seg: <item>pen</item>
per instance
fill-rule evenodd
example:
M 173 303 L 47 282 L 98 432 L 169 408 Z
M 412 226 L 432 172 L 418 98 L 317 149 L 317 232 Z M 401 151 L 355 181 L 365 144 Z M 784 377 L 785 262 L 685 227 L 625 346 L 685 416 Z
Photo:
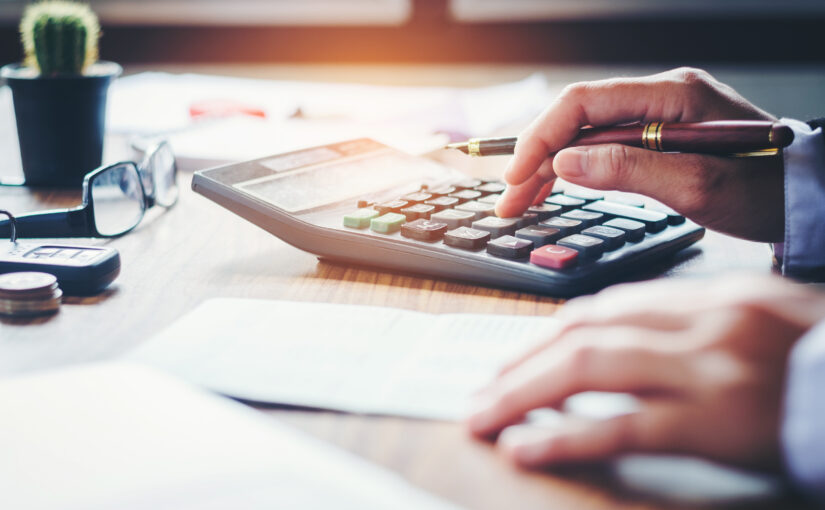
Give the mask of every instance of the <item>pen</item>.
M 569 147 L 613 143 L 663 152 L 685 152 L 740 157 L 774 155 L 793 141 L 794 135 L 790 127 L 778 122 L 726 120 L 691 123 L 654 122 L 621 126 L 588 128 L 581 128 L 578 136 L 567 145 Z M 464 142 L 449 144 L 444 148 L 457 149 L 472 156 L 484 156 L 513 154 L 517 137 L 483 139 L 475 138 Z

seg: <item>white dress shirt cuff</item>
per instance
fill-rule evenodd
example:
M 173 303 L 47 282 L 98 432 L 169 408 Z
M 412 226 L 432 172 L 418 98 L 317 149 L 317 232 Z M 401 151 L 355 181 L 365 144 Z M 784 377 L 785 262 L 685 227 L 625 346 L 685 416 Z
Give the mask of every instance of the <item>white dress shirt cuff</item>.
M 773 253 L 782 258 L 782 273 L 788 276 L 803 278 L 808 278 L 825 270 L 825 142 L 821 127 L 814 130 L 801 121 L 783 118 L 782 121 L 793 129 L 795 136 L 793 143 L 784 150 L 785 194 L 785 236 L 783 245 L 775 245 Z

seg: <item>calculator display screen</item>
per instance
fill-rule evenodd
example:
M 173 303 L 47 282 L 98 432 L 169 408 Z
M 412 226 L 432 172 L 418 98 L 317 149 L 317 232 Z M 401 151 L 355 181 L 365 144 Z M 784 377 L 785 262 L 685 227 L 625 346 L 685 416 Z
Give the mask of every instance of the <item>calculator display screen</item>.
M 350 198 L 363 197 L 371 193 L 392 188 L 413 181 L 420 182 L 434 177 L 445 170 L 440 165 L 417 158 L 408 157 L 403 154 L 388 151 L 370 154 L 358 159 L 340 159 L 315 166 L 307 167 L 236 183 L 234 187 L 289 212 L 296 212 L 342 201 Z

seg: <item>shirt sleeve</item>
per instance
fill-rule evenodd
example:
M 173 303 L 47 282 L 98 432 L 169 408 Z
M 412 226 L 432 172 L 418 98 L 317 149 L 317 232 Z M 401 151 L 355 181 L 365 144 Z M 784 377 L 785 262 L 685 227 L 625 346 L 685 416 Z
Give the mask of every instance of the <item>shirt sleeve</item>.
M 786 467 L 791 477 L 799 487 L 818 498 L 825 500 L 825 399 L 822 395 L 825 384 L 825 321 L 818 324 L 799 340 L 792 350 L 790 357 L 781 430 L 781 441 Z
M 784 243 L 774 246 L 775 253 L 782 261 L 782 273 L 787 276 L 805 279 L 821 279 L 825 273 L 825 139 L 822 128 L 812 129 L 808 124 L 792 119 L 781 120 L 793 129 L 795 136 L 793 143 L 784 150 L 785 192 L 785 234 Z

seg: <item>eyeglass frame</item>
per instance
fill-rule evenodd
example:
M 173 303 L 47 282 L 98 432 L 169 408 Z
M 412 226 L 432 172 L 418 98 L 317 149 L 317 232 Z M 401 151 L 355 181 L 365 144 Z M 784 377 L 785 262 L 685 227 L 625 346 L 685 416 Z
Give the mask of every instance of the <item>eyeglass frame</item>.
M 148 209 L 156 205 L 169 209 L 177 203 L 178 195 L 168 206 L 156 202 L 157 185 L 154 181 L 155 176 L 150 174 L 153 187 L 151 194 L 147 193 L 144 186 L 144 173 L 149 171 L 140 169 L 147 162 L 163 147 L 169 147 L 168 141 L 161 141 L 153 146 L 146 154 L 140 165 L 133 161 L 123 161 L 100 167 L 91 171 L 84 176 L 82 187 L 82 201 L 79 206 L 72 208 L 57 209 L 14 216 L 14 221 L 8 220 L 0 222 L 0 236 L 6 238 L 6 228 L 15 228 L 18 238 L 56 238 L 89 237 L 114 238 L 127 234 L 139 225 Z M 127 165 L 134 169 L 142 197 L 140 217 L 132 227 L 116 234 L 103 234 L 97 228 L 94 212 L 94 201 L 92 195 L 92 183 L 97 176 L 116 167 Z M 174 180 L 177 184 L 177 162 L 175 157 L 173 161 Z

